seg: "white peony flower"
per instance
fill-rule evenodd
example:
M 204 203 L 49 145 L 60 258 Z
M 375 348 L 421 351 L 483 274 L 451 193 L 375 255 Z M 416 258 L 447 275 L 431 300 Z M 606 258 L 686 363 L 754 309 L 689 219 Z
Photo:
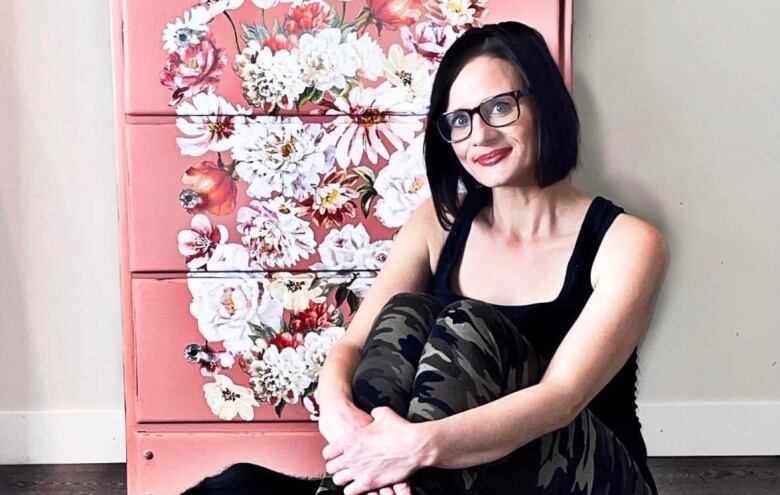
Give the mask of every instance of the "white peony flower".
M 416 109 L 413 103 L 408 101 L 406 92 L 394 87 L 387 81 L 375 88 L 353 87 L 346 98 L 340 96 L 333 101 L 337 109 L 330 109 L 325 113 L 339 116 L 326 125 L 327 137 L 327 144 L 336 147 L 336 161 L 341 168 L 345 168 L 351 163 L 358 165 L 365 153 L 372 163 L 376 164 L 378 156 L 388 159 L 390 154 L 381 139 L 382 135 L 397 149 L 403 149 L 403 142 L 411 142 L 415 135 L 422 127 L 421 117 L 396 115 L 400 113 L 414 113 Z
M 245 117 L 236 115 L 251 115 L 251 110 L 238 106 L 234 107 L 224 99 L 210 91 L 205 93 L 199 93 L 192 98 L 192 103 L 184 102 L 177 107 L 177 115 L 182 116 L 176 119 L 177 128 L 189 137 L 177 137 L 176 141 L 182 154 L 190 156 L 199 156 L 209 151 L 221 152 L 230 149 L 232 145 L 231 141 L 238 129 L 242 128 L 245 123 Z
M 380 240 L 372 243 L 368 246 L 361 249 L 356 253 L 356 267 L 361 269 L 378 270 L 383 266 L 388 256 L 393 243 L 391 240 Z
M 197 6 L 184 12 L 183 18 L 178 18 L 172 23 L 168 23 L 164 30 L 162 38 L 164 42 L 163 48 L 169 53 L 192 46 L 198 45 L 208 32 L 208 28 L 207 24 L 212 19 L 208 9 L 202 6 Z
M 365 33 L 358 38 L 357 32 L 351 31 L 346 36 L 345 43 L 357 53 L 360 63 L 357 73 L 357 77 L 370 80 L 376 80 L 378 76 L 382 74 L 385 57 L 382 49 L 376 41 L 369 34 Z
M 206 400 L 213 414 L 224 420 L 231 420 L 238 414 L 244 421 L 250 421 L 254 419 L 254 411 L 253 407 L 259 406 L 252 390 L 246 387 L 235 385 L 229 377 L 222 375 L 215 375 L 215 382 L 203 384 L 203 389 Z
M 262 358 L 251 361 L 249 366 L 250 380 L 256 396 L 274 406 L 283 400 L 291 404 L 296 404 L 313 381 L 308 372 L 308 366 L 305 347 L 300 346 L 296 348 L 286 347 L 279 351 L 276 346 L 270 345 L 263 353 Z
M 390 158 L 388 164 L 379 171 L 374 186 L 379 196 L 375 206 L 375 213 L 380 222 L 385 226 L 393 228 L 399 227 L 406 223 L 413 211 L 431 194 L 426 173 L 422 148 L 424 138 L 420 134 L 406 150 L 396 151 Z
M 192 270 L 197 270 L 205 265 L 217 246 L 227 243 L 228 237 L 228 229 L 223 225 L 214 226 L 206 215 L 200 214 L 194 214 L 191 223 L 191 229 L 178 232 L 178 248 L 180 253 L 186 257 L 187 261 L 187 266 Z
M 299 260 L 308 258 L 315 250 L 316 243 L 313 230 L 308 222 L 298 217 L 298 208 L 292 202 L 287 200 L 282 196 L 265 201 L 252 200 L 248 206 L 240 208 L 237 214 L 237 229 L 243 235 L 242 241 L 248 248 L 253 262 L 263 267 L 267 266 L 276 267 L 287 267 L 295 265 Z
M 315 124 L 304 124 L 297 118 L 284 118 L 277 121 L 261 122 L 255 121 L 239 130 L 233 141 L 233 157 L 240 162 L 236 166 L 237 174 L 249 184 L 247 194 L 252 197 L 259 198 L 269 197 L 275 192 L 298 199 L 302 199 L 312 194 L 320 179 L 319 174 L 325 174 L 333 169 L 333 155 L 325 150 L 322 127 Z
M 312 273 L 307 273 L 293 274 L 289 272 L 277 272 L 273 274 L 268 287 L 269 292 L 282 304 L 284 308 L 297 312 L 302 311 L 308 308 L 311 302 L 318 303 L 323 303 L 326 299 L 326 295 L 320 287 L 314 287 L 313 283 L 316 275 Z
M 193 300 L 190 305 L 190 312 L 198 320 L 198 329 L 208 342 L 222 342 L 226 350 L 234 355 L 250 349 L 253 343 L 249 336 L 249 323 L 260 326 L 266 325 L 277 329 L 284 309 L 271 295 L 267 289 L 268 281 L 264 279 L 253 278 L 248 274 L 238 274 L 231 277 L 188 277 L 187 281 Z
M 354 77 L 361 66 L 361 60 L 357 51 L 350 45 L 341 43 L 342 30 L 335 28 L 326 28 L 314 34 L 305 33 L 299 38 L 298 47 L 299 62 L 303 69 L 303 80 L 307 86 L 314 87 L 322 92 L 336 88 L 340 89 L 345 87 L 346 83 L 345 77 Z
M 357 264 L 359 250 L 370 245 L 370 239 L 367 231 L 362 223 L 357 225 L 347 224 L 341 230 L 335 229 L 330 231 L 319 245 L 318 250 L 323 263 L 329 268 L 335 270 L 359 268 Z
M 432 80 L 429 71 L 429 65 L 424 57 L 415 52 L 404 54 L 403 50 L 399 45 L 395 44 L 390 47 L 384 66 L 385 77 L 392 85 L 404 91 L 407 95 L 407 99 L 415 108 L 418 113 L 425 113 L 429 103 Z
M 241 53 L 236 55 L 236 72 L 242 80 L 243 95 L 248 102 L 266 112 L 279 108 L 287 110 L 294 108 L 295 103 L 302 92 L 307 88 L 303 78 L 303 68 L 298 62 L 298 51 L 294 48 L 291 53 L 284 49 L 272 52 L 270 48 L 261 46 L 256 40 L 251 40 Z

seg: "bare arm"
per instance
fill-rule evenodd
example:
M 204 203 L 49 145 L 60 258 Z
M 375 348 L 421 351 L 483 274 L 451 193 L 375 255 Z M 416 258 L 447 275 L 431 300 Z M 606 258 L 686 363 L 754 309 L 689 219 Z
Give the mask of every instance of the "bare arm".
M 523 389 L 481 406 L 439 420 L 420 423 L 421 435 L 432 439 L 430 451 L 423 464 L 444 468 L 462 468 L 490 462 L 500 458 L 541 436 L 569 424 L 614 376 L 627 361 L 648 327 L 669 260 L 668 247 L 661 234 L 650 225 L 636 218 L 623 215 L 614 221 L 622 220 L 619 228 L 608 231 L 602 247 L 604 258 L 593 292 L 579 317 L 559 346 L 539 384 Z
M 374 282 L 353 317 L 344 335 L 332 348 L 320 372 L 318 385 L 320 402 L 323 407 L 346 400 L 352 401 L 351 390 L 351 380 L 358 363 L 361 349 L 365 343 L 374 320 L 387 301 L 396 293 L 422 291 L 427 289 L 431 280 L 428 242 L 428 238 L 433 229 L 441 229 L 437 222 L 431 198 L 427 199 L 412 213 L 408 222 L 401 227 L 394 239 L 392 248 Z

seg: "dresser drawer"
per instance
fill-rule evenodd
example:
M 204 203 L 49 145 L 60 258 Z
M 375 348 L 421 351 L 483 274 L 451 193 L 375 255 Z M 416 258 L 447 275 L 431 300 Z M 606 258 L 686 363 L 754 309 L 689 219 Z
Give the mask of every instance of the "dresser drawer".
M 136 419 L 139 423 L 182 422 L 309 421 L 316 407 L 308 397 L 315 384 L 320 366 L 331 347 L 340 337 L 374 278 L 373 272 L 351 272 L 342 274 L 286 273 L 226 273 L 184 278 L 134 278 L 132 282 L 133 316 L 136 382 Z
M 286 88 L 292 102 L 281 110 L 286 113 L 301 111 L 307 113 L 319 108 L 309 101 L 315 87 L 332 99 L 343 85 L 343 78 L 358 80 L 362 87 L 378 86 L 389 78 L 383 73 L 382 58 L 389 56 L 393 44 L 403 48 L 404 53 L 418 52 L 431 57 L 431 45 L 448 46 L 454 34 L 434 38 L 422 31 L 424 26 L 460 26 L 461 33 L 474 19 L 445 9 L 451 5 L 444 1 L 416 2 L 397 0 L 388 2 L 342 1 L 312 2 L 296 5 L 284 1 L 263 12 L 250 0 L 211 1 L 212 7 L 208 8 L 191 0 L 114 0 L 116 10 L 122 14 L 122 64 L 125 112 L 132 115 L 175 114 L 175 106 L 198 92 L 214 91 L 234 103 L 239 103 L 262 114 L 270 110 L 254 96 L 259 91 L 258 74 L 272 68 L 281 72 L 276 80 L 286 80 Z M 562 0 L 490 0 L 472 3 L 485 5 L 486 11 L 472 7 L 471 11 L 482 24 L 508 20 L 517 20 L 533 26 L 543 34 L 554 56 L 564 65 L 569 65 L 562 34 L 570 31 L 570 2 Z M 367 29 L 352 41 L 334 42 L 320 32 L 342 17 L 342 11 L 347 22 L 366 22 Z M 267 64 L 250 46 L 247 36 L 257 37 L 262 44 L 287 53 L 285 57 L 269 56 Z M 277 25 L 279 34 L 268 44 L 266 35 L 261 34 L 263 19 L 268 30 Z M 374 17 L 384 23 L 381 32 L 363 9 L 374 5 Z M 256 61 L 254 69 L 239 62 L 251 59 Z M 288 54 L 295 48 L 301 53 L 306 49 L 309 56 Z M 240 7 L 220 13 L 224 7 Z M 425 114 L 424 106 L 413 113 Z M 318 76 L 316 66 L 325 67 Z M 316 34 L 306 40 L 308 31 Z M 292 103 L 304 101 L 298 108 Z
M 228 144 L 216 146 L 217 151 L 181 139 L 196 139 L 181 132 L 174 120 L 166 118 L 155 124 L 127 125 L 127 180 L 120 185 L 127 188 L 130 271 L 136 272 L 183 271 L 202 268 L 194 258 L 203 258 L 197 249 L 225 242 L 245 245 L 251 252 L 251 269 L 332 269 L 351 270 L 376 269 L 380 265 L 369 257 L 352 255 L 370 249 L 378 252 L 389 247 L 393 235 L 420 203 L 430 195 L 422 155 L 423 118 L 395 116 L 377 130 L 377 126 L 363 126 L 344 116 L 337 120 L 308 117 L 283 119 L 261 116 L 241 125 Z
M 128 474 L 129 493 L 141 495 L 169 495 L 178 494 L 200 482 L 203 478 L 220 473 L 230 465 L 241 462 L 253 463 L 275 471 L 302 478 L 320 478 L 325 471 L 321 453 L 327 442 L 316 430 L 316 424 L 311 429 L 294 431 L 190 432 L 134 433 L 129 441 L 128 455 L 133 460 L 127 464 L 134 467 Z M 257 493 L 268 493 L 261 490 Z

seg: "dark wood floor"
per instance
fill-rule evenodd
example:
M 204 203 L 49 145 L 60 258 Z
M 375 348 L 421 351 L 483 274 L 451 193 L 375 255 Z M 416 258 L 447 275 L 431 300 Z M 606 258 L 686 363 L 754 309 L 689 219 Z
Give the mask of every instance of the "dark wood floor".
M 687 457 L 651 458 L 649 463 L 658 485 L 660 495 L 780 495 L 780 456 L 770 457 Z M 87 464 L 83 465 L 12 465 L 0 466 L 0 495 L 118 495 L 126 493 L 125 464 Z

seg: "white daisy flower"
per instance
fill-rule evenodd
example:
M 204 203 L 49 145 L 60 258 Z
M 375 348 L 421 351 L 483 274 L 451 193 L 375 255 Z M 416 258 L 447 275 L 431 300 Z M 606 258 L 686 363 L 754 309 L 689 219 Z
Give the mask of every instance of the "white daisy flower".
M 229 377 L 219 374 L 215 376 L 215 382 L 203 384 L 203 389 L 206 400 L 213 414 L 224 420 L 232 420 L 238 414 L 244 421 L 250 421 L 254 419 L 254 408 L 260 405 L 255 398 L 252 390 L 246 387 L 235 385 Z
M 238 106 L 234 107 L 223 98 L 210 91 L 206 93 L 199 93 L 192 98 L 192 103 L 184 102 L 177 107 L 177 115 L 183 116 L 176 120 L 177 127 L 181 132 L 190 137 L 177 137 L 176 141 L 182 154 L 190 156 L 200 156 L 209 151 L 222 152 L 231 148 L 231 140 L 239 128 L 245 124 L 245 117 L 239 115 L 251 115 L 251 110 Z
M 379 155 L 388 160 L 389 152 L 380 137 L 384 137 L 397 149 L 403 149 L 403 142 L 411 142 L 415 135 L 423 126 L 420 117 L 409 115 L 396 115 L 404 113 L 414 114 L 417 109 L 415 105 L 408 101 L 406 92 L 395 88 L 387 81 L 375 88 L 353 87 L 347 97 L 337 97 L 334 102 L 336 109 L 330 109 L 325 113 L 339 116 L 325 126 L 327 134 L 327 145 L 336 147 L 336 161 L 341 168 L 347 168 L 351 162 L 357 166 L 365 153 L 371 163 L 376 164 Z
M 298 51 L 294 48 L 291 53 L 284 49 L 272 52 L 270 48 L 261 46 L 256 40 L 250 40 L 247 46 L 241 53 L 236 55 L 236 72 L 242 80 L 243 95 L 252 105 L 268 112 L 277 107 L 286 110 L 292 109 L 299 96 L 306 88 L 306 84 L 303 79 L 303 68 L 298 61 Z
M 289 272 L 274 272 L 270 281 L 268 290 L 285 308 L 296 312 L 304 310 L 308 308 L 311 302 L 318 303 L 325 302 L 326 296 L 321 287 L 314 287 L 313 284 L 315 277 L 315 273 L 307 273 L 293 274 Z
M 413 103 L 419 113 L 425 113 L 429 103 L 432 80 L 429 71 L 429 64 L 425 58 L 416 52 L 405 53 L 399 45 L 395 44 L 390 47 L 384 66 L 385 77 L 392 85 L 405 91 L 409 102 Z
M 303 69 L 303 80 L 306 85 L 324 92 L 333 88 L 345 88 L 346 82 L 345 77 L 354 77 L 361 66 L 361 60 L 357 51 L 351 45 L 341 43 L 342 30 L 335 28 L 328 28 L 313 34 L 305 33 L 299 38 L 298 47 L 299 62 Z
M 233 157 L 240 162 L 236 166 L 237 174 L 249 184 L 247 195 L 256 198 L 270 197 L 274 191 L 300 200 L 313 193 L 316 186 L 320 181 L 320 174 L 328 173 L 333 167 L 333 154 L 326 153 L 321 126 L 316 124 L 305 124 L 296 118 L 286 118 L 276 122 L 263 123 L 253 122 L 239 130 L 233 141 Z
M 178 18 L 172 23 L 167 24 L 162 37 L 164 43 L 163 47 L 168 53 L 172 53 L 180 49 L 184 49 L 199 44 L 208 31 L 208 22 L 212 19 L 208 9 L 202 6 L 196 6 L 189 10 L 185 11 L 182 18 Z
M 316 243 L 313 232 L 309 223 L 298 217 L 298 208 L 290 201 L 281 196 L 265 201 L 252 200 L 248 206 L 241 207 L 237 214 L 237 229 L 243 235 L 242 241 L 248 248 L 253 262 L 262 267 L 287 267 L 294 266 L 299 260 L 308 258 L 315 250 Z
M 387 165 L 378 172 L 374 185 L 379 197 L 375 205 L 375 213 L 380 222 L 387 227 L 394 228 L 404 225 L 408 220 L 412 212 L 431 194 L 427 178 L 422 148 L 423 144 L 423 136 L 419 135 L 406 150 L 400 150 L 393 153 Z

